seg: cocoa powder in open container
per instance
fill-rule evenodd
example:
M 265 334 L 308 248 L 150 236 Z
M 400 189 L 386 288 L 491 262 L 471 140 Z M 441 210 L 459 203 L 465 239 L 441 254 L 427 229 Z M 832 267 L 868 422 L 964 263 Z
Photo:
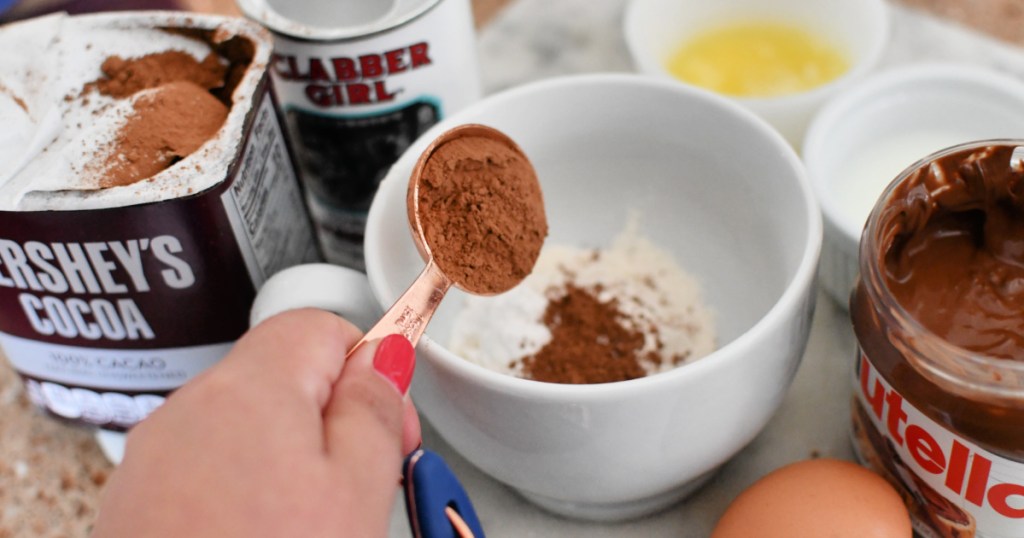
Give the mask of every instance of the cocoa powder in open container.
M 105 96 L 121 99 L 133 99 L 132 110 L 113 139 L 87 167 L 88 172 L 100 175 L 99 186 L 103 188 L 128 185 L 153 176 L 187 157 L 216 135 L 224 123 L 230 109 L 232 92 L 252 58 L 252 44 L 244 39 L 232 39 L 215 44 L 210 31 L 175 28 L 166 30 L 208 43 L 215 50 L 199 60 L 184 51 L 170 50 L 133 57 L 109 56 L 101 65 L 102 77 L 82 87 L 83 96 L 93 91 Z
M 536 380 L 559 383 L 586 384 L 624 381 L 664 372 L 708 355 L 717 347 L 715 314 L 704 305 L 700 283 L 680 267 L 672 255 L 640 234 L 638 215 L 627 220 L 626 228 L 600 249 L 548 241 L 533 271 L 521 285 L 494 299 L 469 297 L 455 316 L 448 348 L 464 359 L 504 374 Z

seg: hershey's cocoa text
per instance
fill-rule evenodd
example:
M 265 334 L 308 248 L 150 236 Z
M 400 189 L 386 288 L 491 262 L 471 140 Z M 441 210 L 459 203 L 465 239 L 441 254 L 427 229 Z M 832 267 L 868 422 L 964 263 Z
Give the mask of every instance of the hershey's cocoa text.
M 179 290 L 191 287 L 197 281 L 192 268 L 180 255 L 184 249 L 179 239 L 171 235 L 162 235 L 151 238 L 100 242 L 51 242 L 28 241 L 21 243 L 7 239 L 0 239 L 0 287 L 26 290 L 18 295 L 18 301 L 32 328 L 41 335 L 92 340 L 150 340 L 156 337 L 145 315 L 131 296 L 148 292 L 158 287 Z
M 350 57 L 319 58 L 315 57 L 301 58 L 294 55 L 273 54 L 271 66 L 276 75 L 284 80 L 310 82 L 305 88 L 306 97 L 315 105 L 323 108 L 392 102 L 402 90 L 387 87 L 388 76 L 421 68 L 432 64 L 427 41 L 413 44 L 383 52 Z

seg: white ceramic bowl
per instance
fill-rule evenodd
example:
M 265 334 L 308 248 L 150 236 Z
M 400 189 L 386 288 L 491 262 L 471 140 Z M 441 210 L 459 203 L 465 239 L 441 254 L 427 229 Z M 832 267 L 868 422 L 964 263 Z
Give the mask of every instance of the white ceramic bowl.
M 624 74 L 560 78 L 527 85 L 488 98 L 449 118 L 420 138 L 389 171 L 371 207 L 366 235 L 367 270 L 373 292 L 381 303 L 389 306 L 425 266 L 413 244 L 406 217 L 406 190 L 412 166 L 428 142 L 445 130 L 462 123 L 484 123 L 504 131 L 521 146 L 536 167 L 544 193 L 550 228 L 549 242 L 600 247 L 623 228 L 629 211 L 639 210 L 643 234 L 675 255 L 679 263 L 702 283 L 705 301 L 716 311 L 720 348 L 708 357 L 666 373 L 630 381 L 595 385 L 560 385 L 513 378 L 466 361 L 446 350 L 453 319 L 465 296 L 458 290 L 450 291 L 418 347 L 418 364 L 411 391 L 419 409 L 449 444 L 476 466 L 550 510 L 571 516 L 608 520 L 638 516 L 666 506 L 697 487 L 762 429 L 788 388 L 805 347 L 813 308 L 815 271 L 821 242 L 820 214 L 796 153 L 774 130 L 747 110 L 710 93 L 646 77 Z
M 1024 138 L 1024 82 L 980 67 L 950 64 L 922 64 L 896 68 L 872 75 L 827 103 L 810 124 L 802 153 L 815 191 L 823 211 L 825 228 L 820 274 L 822 286 L 838 302 L 846 308 L 858 270 L 858 243 L 869 212 L 884 189 L 900 172 L 931 153 L 959 143 L 990 138 Z
M 772 21 L 804 28 L 831 41 L 850 60 L 850 67 L 842 76 L 808 91 L 773 97 L 730 97 L 764 118 L 776 128 L 796 147 L 800 146 L 806 127 L 816 111 L 828 98 L 874 68 L 884 52 L 889 36 L 889 12 L 885 0 L 631 0 L 625 12 L 624 29 L 626 43 L 638 72 L 683 83 L 667 71 L 666 64 L 669 57 L 685 42 L 701 31 L 735 22 Z

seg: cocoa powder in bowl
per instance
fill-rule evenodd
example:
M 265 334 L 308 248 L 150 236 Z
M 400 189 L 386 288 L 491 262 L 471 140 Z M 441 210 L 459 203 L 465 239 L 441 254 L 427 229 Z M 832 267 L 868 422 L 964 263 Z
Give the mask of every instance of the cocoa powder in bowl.
M 413 173 L 408 202 L 410 222 L 420 235 L 420 242 L 437 265 L 455 284 L 467 291 L 478 294 L 497 294 L 512 288 L 531 272 L 548 231 L 542 194 L 534 169 L 521 149 L 505 135 L 489 127 L 471 124 L 458 127 L 442 135 L 423 154 Z
M 550 299 L 542 320 L 552 333 L 551 341 L 536 353 L 522 359 L 524 372 L 527 378 L 544 382 L 574 384 L 605 383 L 640 378 L 647 374 L 640 362 L 644 360 L 655 362 L 659 360 L 656 352 L 645 354 L 641 351 L 644 345 L 644 333 L 623 325 L 621 318 L 625 317 L 614 301 L 601 302 L 594 292 L 569 284 L 563 296 Z

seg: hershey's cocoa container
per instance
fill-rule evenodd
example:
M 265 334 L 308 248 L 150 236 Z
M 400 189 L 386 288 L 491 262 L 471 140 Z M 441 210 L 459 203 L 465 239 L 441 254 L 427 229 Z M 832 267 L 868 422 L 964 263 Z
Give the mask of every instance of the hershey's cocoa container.
M 168 12 L 129 12 L 74 17 L 55 15 L 0 27 L 0 50 L 19 50 L 20 54 L 0 56 L 0 121 L 13 135 L 0 144 L 0 346 L 24 381 L 29 399 L 48 412 L 71 421 L 121 432 L 141 420 L 173 390 L 222 357 L 247 327 L 248 310 L 260 284 L 280 268 L 318 259 L 315 240 L 276 114 L 266 69 L 271 57 L 270 35 L 259 26 L 243 19 Z M 204 82 L 166 82 L 175 71 L 204 59 L 203 67 L 222 78 Z M 203 142 L 178 155 L 175 148 L 196 134 L 191 127 L 224 113 Z M 121 172 L 140 163 L 158 167 L 128 181 Z M 104 77 L 101 67 L 113 69 L 139 59 L 149 62 L 123 70 L 114 78 Z M 144 149 L 155 144 L 155 156 Z
M 363 237 L 369 204 L 388 169 L 419 135 L 443 118 L 481 97 L 472 14 L 468 0 L 360 0 L 337 3 L 329 0 L 294 2 L 283 0 L 237 0 L 242 11 L 274 32 L 274 50 L 271 72 L 280 107 L 322 250 L 328 261 L 364 270 Z

